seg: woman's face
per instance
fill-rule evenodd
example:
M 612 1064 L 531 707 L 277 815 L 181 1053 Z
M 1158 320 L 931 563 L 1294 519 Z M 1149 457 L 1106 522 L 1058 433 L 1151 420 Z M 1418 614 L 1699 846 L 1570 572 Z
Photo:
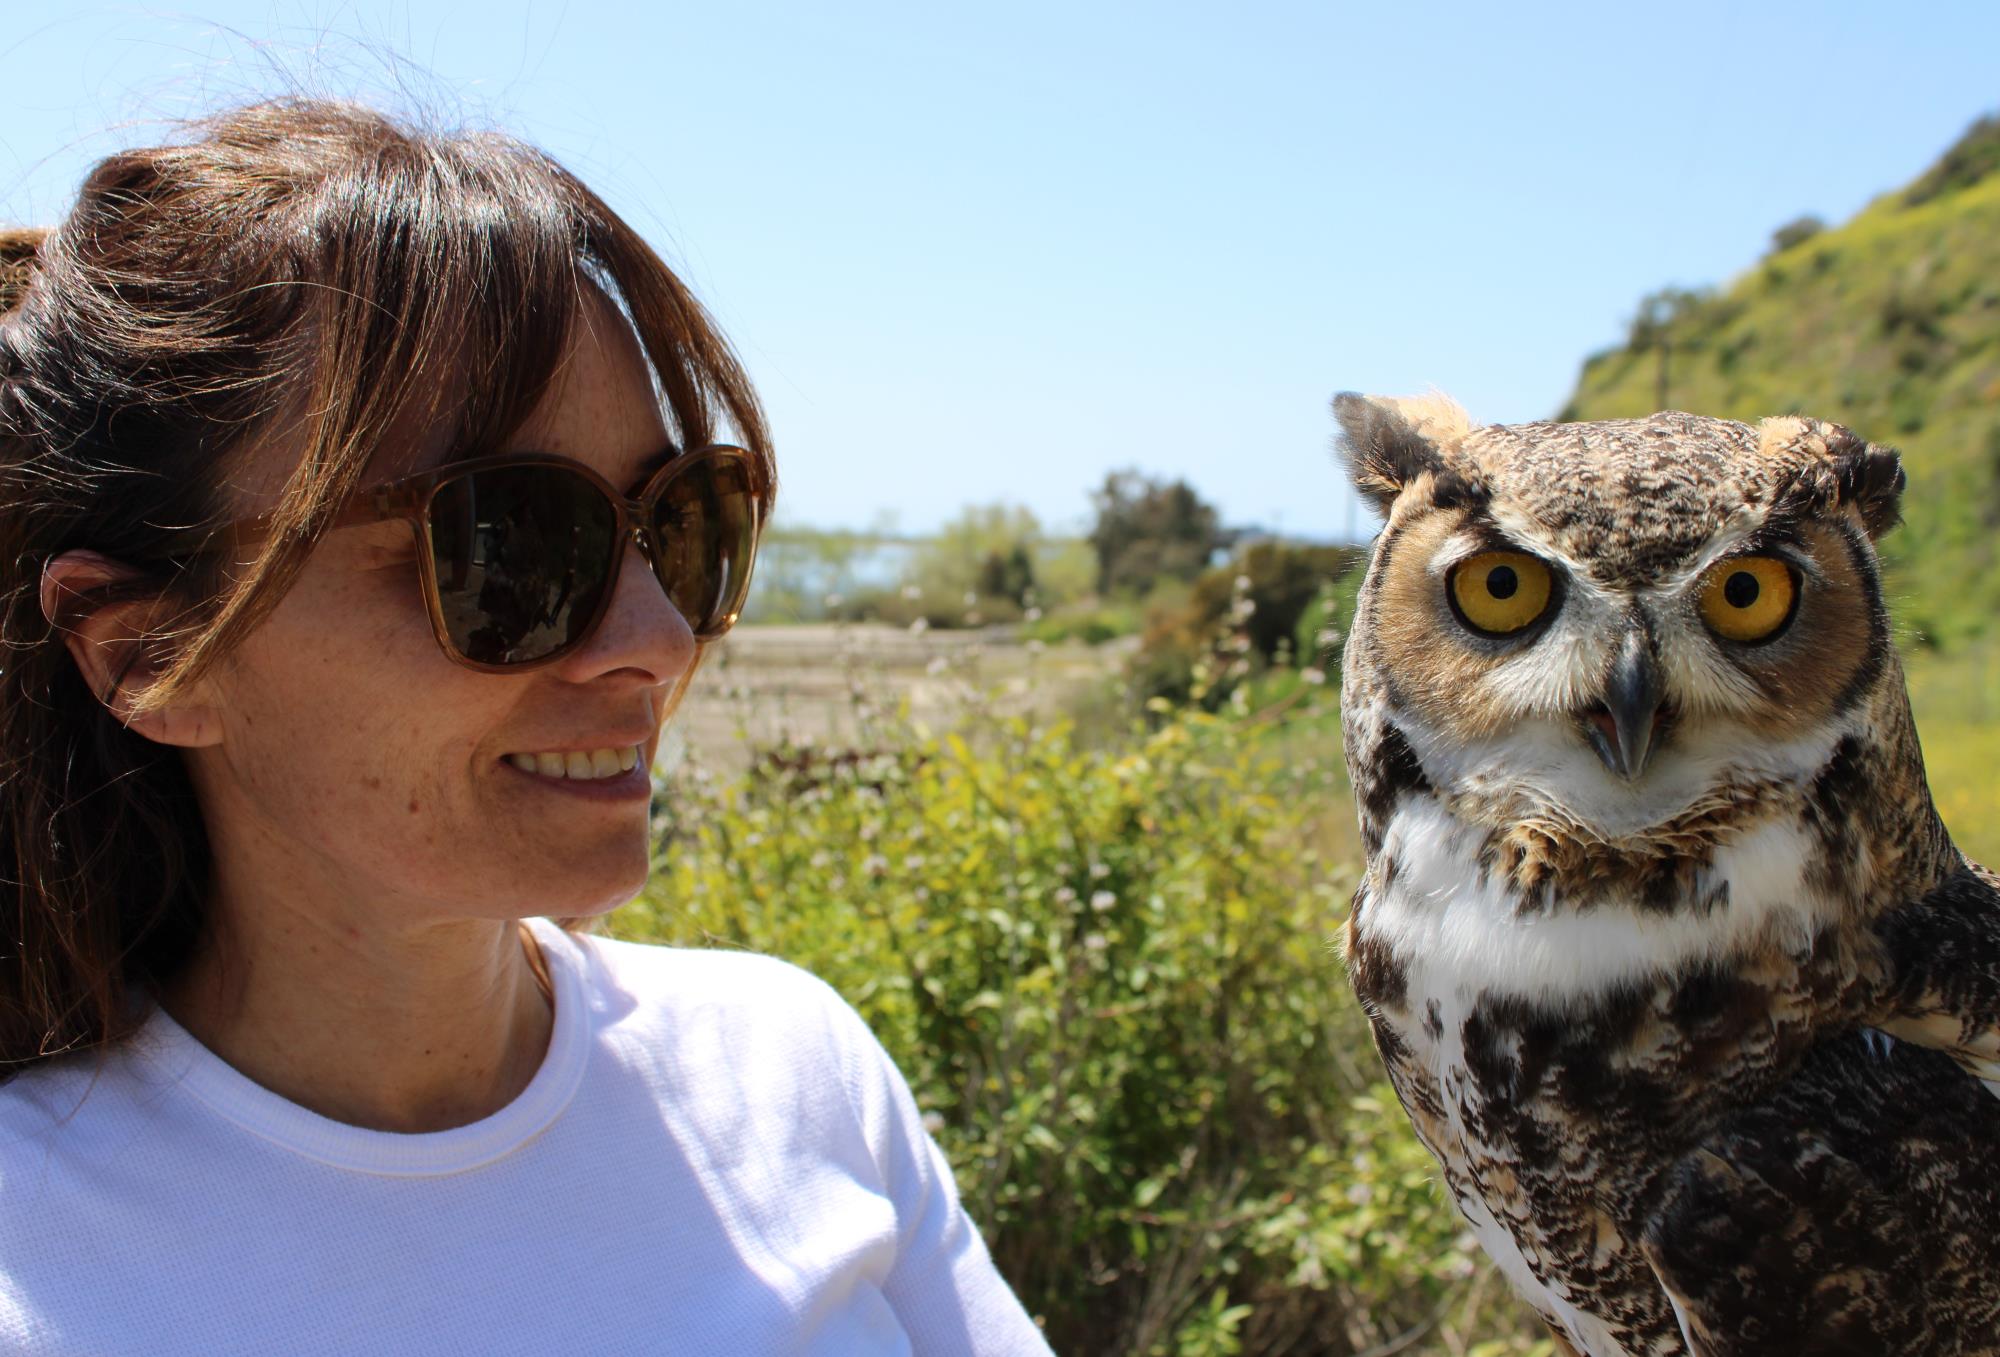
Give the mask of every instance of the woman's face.
M 518 675 L 476 673 L 445 658 L 426 621 L 411 526 L 400 521 L 337 529 L 326 536 L 285 597 L 209 682 L 222 740 L 189 753 L 225 891 L 281 891 L 302 880 L 362 906 L 438 918 L 590 915 L 629 901 L 647 877 L 650 764 L 660 729 L 699 661 L 692 633 L 631 541 L 608 612 L 589 642 L 552 664 Z M 501 451 L 541 451 L 585 462 L 621 488 L 634 488 L 670 442 L 635 335 L 610 305 L 597 298 L 585 311 L 570 359 L 538 411 Z M 508 756 L 613 749 L 638 745 L 637 773 L 601 783 L 524 773 Z M 409 467 L 371 472 L 370 481 L 394 479 Z

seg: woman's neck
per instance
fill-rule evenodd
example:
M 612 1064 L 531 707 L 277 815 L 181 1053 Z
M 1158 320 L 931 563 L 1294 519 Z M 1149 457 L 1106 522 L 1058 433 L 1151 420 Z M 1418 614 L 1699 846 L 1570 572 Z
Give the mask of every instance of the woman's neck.
M 218 1057 L 271 1092 L 336 1121 L 377 1130 L 411 1133 L 443 1130 L 480 1120 L 508 1104 L 527 1086 L 547 1052 L 554 1012 L 525 950 L 536 945 L 524 927 L 505 920 L 450 920 L 400 928 L 368 927 L 267 901 L 254 910 L 220 904 L 209 937 L 193 964 L 159 995 L 166 1012 Z

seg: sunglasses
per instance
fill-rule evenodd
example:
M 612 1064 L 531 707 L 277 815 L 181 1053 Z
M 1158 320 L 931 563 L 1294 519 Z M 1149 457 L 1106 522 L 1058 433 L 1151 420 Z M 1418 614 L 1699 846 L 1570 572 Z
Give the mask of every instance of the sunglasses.
M 630 497 L 588 466 L 548 454 L 526 453 L 473 458 L 363 491 L 328 526 L 335 527 L 399 519 L 410 522 L 416 535 L 422 592 L 435 638 L 449 659 L 473 670 L 513 673 L 555 661 L 589 641 L 608 609 L 630 541 L 635 541 L 669 598 L 701 642 L 727 633 L 742 610 L 762 525 L 765 474 L 752 454 L 737 446 L 711 445 L 673 456 Z M 232 524 L 217 536 L 228 546 L 254 543 L 268 530 L 268 516 Z

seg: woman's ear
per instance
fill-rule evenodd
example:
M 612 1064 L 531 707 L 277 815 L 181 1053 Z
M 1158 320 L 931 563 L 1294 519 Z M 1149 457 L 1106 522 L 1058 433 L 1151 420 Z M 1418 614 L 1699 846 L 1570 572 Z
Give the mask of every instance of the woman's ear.
M 219 714 L 192 692 L 164 707 L 133 714 L 133 697 L 168 669 L 172 656 L 169 644 L 150 632 L 160 605 L 158 599 L 132 599 L 91 605 L 91 592 L 132 578 L 133 571 L 114 560 L 92 551 L 73 550 L 53 558 L 43 567 L 39 599 L 43 615 L 60 634 L 87 686 L 119 721 L 138 734 L 159 744 L 190 748 L 221 743 Z

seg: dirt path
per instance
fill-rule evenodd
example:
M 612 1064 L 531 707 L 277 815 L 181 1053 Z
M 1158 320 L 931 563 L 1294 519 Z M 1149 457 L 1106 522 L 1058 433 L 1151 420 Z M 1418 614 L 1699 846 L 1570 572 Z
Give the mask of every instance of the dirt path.
M 831 747 L 864 743 L 863 724 L 907 701 L 913 718 L 937 728 L 949 724 L 971 705 L 999 703 L 1006 710 L 1055 710 L 1106 679 L 1130 653 L 1131 640 L 1103 645 L 1021 643 L 1011 629 L 921 632 L 873 624 L 739 626 L 709 656 L 661 750 L 661 767 L 668 768 L 689 755 L 723 771 L 742 768 L 755 750 L 789 739 Z

